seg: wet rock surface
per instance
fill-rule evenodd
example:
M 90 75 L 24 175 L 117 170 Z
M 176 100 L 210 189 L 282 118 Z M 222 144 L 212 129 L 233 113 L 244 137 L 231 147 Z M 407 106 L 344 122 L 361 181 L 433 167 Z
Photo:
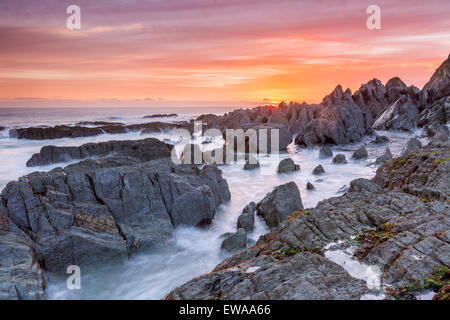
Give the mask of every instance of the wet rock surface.
M 38 300 L 45 299 L 45 281 L 44 276 L 33 249 L 32 241 L 25 236 L 19 233 L 6 232 L 0 229 L 0 300 Z
M 225 239 L 223 241 L 221 245 L 221 248 L 229 252 L 234 252 L 239 251 L 246 248 L 247 241 L 247 237 L 246 232 L 244 229 L 240 228 L 234 233 L 224 235 Z
M 157 122 L 138 124 L 125 125 L 121 123 L 97 122 L 84 121 L 72 126 L 68 125 L 59 125 L 52 127 L 37 127 L 19 128 L 11 129 L 8 135 L 12 138 L 36 140 L 58 139 L 65 138 L 74 138 L 95 136 L 107 133 L 108 134 L 122 134 L 131 131 L 139 131 L 143 133 L 149 133 L 167 131 L 173 129 L 185 129 L 192 133 L 193 127 L 189 122 L 175 122 L 171 123 Z
M 252 170 L 260 168 L 260 165 L 258 160 L 252 156 L 250 156 L 250 157 L 246 162 L 244 166 L 244 170 Z
M 340 154 L 336 155 L 333 159 L 333 163 L 338 164 L 344 164 L 348 163 L 344 154 Z
M 325 172 L 325 171 L 322 165 L 318 165 L 318 166 L 314 168 L 313 173 L 313 174 L 318 175 L 324 174 Z
M 254 230 L 254 217 L 256 209 L 256 203 L 252 202 L 246 206 L 243 210 L 240 216 L 238 217 L 237 228 L 243 228 L 245 231 L 250 232 Z
M 112 155 L 129 157 L 137 159 L 143 162 L 170 157 L 172 152 L 173 146 L 160 141 L 156 139 L 148 138 L 150 139 L 127 141 L 112 141 L 96 143 L 90 143 L 77 147 L 69 147 L 47 146 L 42 147 L 39 153 L 34 154 L 27 162 L 27 167 L 32 167 L 74 160 L 78 160 L 91 157 L 102 157 Z
M 9 183 L 1 194 L 3 209 L 2 215 L 7 218 L 9 232 L 19 231 L 27 235 L 32 241 L 36 256 L 45 271 L 57 272 L 65 272 L 65 266 L 73 264 L 83 266 L 109 262 L 116 259 L 126 259 L 130 253 L 143 248 L 152 248 L 171 243 L 174 228 L 181 225 L 199 225 L 211 222 L 217 207 L 231 198 L 226 180 L 222 178 L 221 171 L 214 166 L 206 166 L 201 169 L 194 166 L 175 165 L 166 158 L 142 163 L 134 158 L 124 157 L 109 157 L 98 160 L 86 160 L 63 169 L 58 168 L 48 172 L 36 172 Z
M 393 298 L 390 292 L 410 288 L 412 283 L 417 288 L 426 287 L 430 282 L 429 277 L 450 264 L 450 206 L 448 202 L 449 160 L 450 147 L 432 142 L 419 152 L 391 160 L 381 166 L 373 180 L 359 179 L 353 181 L 347 193 L 341 196 L 321 201 L 315 208 L 295 211 L 277 228 L 259 239 L 255 245 L 228 258 L 217 266 L 211 273 L 194 279 L 172 291 L 166 299 L 231 299 L 235 298 L 258 299 L 358 299 L 370 292 L 365 281 L 356 279 L 340 266 L 321 256 L 328 245 L 339 240 L 357 248 L 354 258 L 368 265 L 378 266 L 381 271 L 382 292 Z M 425 198 L 412 191 L 421 186 L 435 189 L 434 198 Z M 330 272 L 337 276 L 336 282 L 328 283 Z M 442 286 L 442 294 L 435 299 L 444 297 L 446 288 Z M 326 283 L 329 290 L 318 290 Z M 402 166 L 397 165 L 403 160 Z
M 292 182 L 276 187 L 273 191 L 268 193 L 256 206 L 257 214 L 263 217 L 266 223 L 270 227 L 276 227 L 281 223 L 291 214 L 295 211 L 303 207 L 303 206 L 299 190 L 297 186 L 294 182 Z
M 354 152 L 352 156 L 352 159 L 357 160 L 367 159 L 368 158 L 368 154 L 366 148 L 363 146 L 362 146 Z
M 286 173 L 300 170 L 300 166 L 299 165 L 294 163 L 294 162 L 291 158 L 288 158 L 281 160 L 279 164 L 277 169 L 277 173 L 281 174 L 282 173 Z

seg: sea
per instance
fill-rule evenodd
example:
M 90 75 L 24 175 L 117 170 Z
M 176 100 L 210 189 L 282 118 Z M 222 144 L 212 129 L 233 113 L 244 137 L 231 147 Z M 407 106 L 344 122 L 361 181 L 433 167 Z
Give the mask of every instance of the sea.
M 374 145 L 370 143 L 371 137 L 366 137 L 361 142 L 333 148 L 333 152 L 345 154 L 349 164 L 341 165 L 332 164 L 331 159 L 319 159 L 319 148 L 308 149 L 300 148 L 292 143 L 288 148 L 288 152 L 277 155 L 261 155 L 257 157 L 261 165 L 260 169 L 252 171 L 243 171 L 243 161 L 220 167 L 231 191 L 231 202 L 220 206 L 211 225 L 207 227 L 180 227 L 176 229 L 172 247 L 149 252 L 143 252 L 133 255 L 129 260 L 104 265 L 81 271 L 81 290 L 68 290 L 65 279 L 50 276 L 47 291 L 48 299 L 161 299 L 176 287 L 200 275 L 211 272 L 214 267 L 230 255 L 220 249 L 223 234 L 236 231 L 237 219 L 244 207 L 251 201 L 258 202 L 276 186 L 293 181 L 298 185 L 305 209 L 313 207 L 321 200 L 342 195 L 353 179 L 360 178 L 371 178 L 375 175 L 377 168 L 373 163 L 377 157 L 384 153 L 386 145 Z M 71 138 L 52 140 L 28 140 L 9 137 L 9 129 L 34 126 L 73 125 L 80 121 L 105 121 L 132 124 L 156 121 L 188 121 L 202 114 L 210 113 L 220 115 L 236 108 L 181 107 L 160 109 L 145 108 L 0 108 L 0 127 L 6 127 L 0 133 L 0 191 L 4 188 L 8 182 L 37 170 L 48 171 L 58 167 L 64 167 L 72 162 L 61 163 L 35 168 L 26 167 L 27 160 L 45 145 L 70 146 L 78 146 L 85 143 L 115 140 L 134 140 L 152 137 L 171 142 L 171 135 L 167 133 L 159 133 L 142 135 L 138 132 L 129 132 L 122 134 L 105 134 L 93 137 Z M 347 268 L 352 275 L 368 281 L 380 276 L 378 271 L 371 266 L 365 266 L 353 260 L 350 254 L 345 255 L 345 251 L 327 255 L 333 260 Z M 390 140 L 389 147 L 394 156 L 399 155 L 405 143 L 412 137 L 422 137 L 422 133 L 417 131 L 412 133 L 398 132 L 376 132 L 380 135 L 386 135 Z M 288 157 L 292 158 L 300 166 L 301 170 L 287 174 L 277 174 L 275 169 L 279 161 Z M 257 216 L 255 220 L 255 230 L 249 237 L 255 241 L 269 231 L 262 220 Z M 364 144 L 369 154 L 368 159 L 356 161 L 351 159 L 352 152 Z M 144 119 L 146 115 L 176 113 L 177 117 Z M 313 169 L 321 163 L 327 173 L 321 176 L 312 175 Z M 316 187 L 312 192 L 306 189 L 306 182 L 310 182 Z M 177 150 L 182 150 L 183 146 L 174 141 Z M 367 298 L 375 299 L 380 297 L 375 295 Z

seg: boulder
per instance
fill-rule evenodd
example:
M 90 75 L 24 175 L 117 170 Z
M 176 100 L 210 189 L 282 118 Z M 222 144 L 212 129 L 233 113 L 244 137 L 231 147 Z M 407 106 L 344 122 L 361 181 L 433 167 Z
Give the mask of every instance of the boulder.
M 315 190 L 315 188 L 313 184 L 309 182 L 307 182 L 306 187 L 306 189 L 311 191 L 314 190 Z
M 376 136 L 376 138 L 371 142 L 374 144 L 378 144 L 376 145 L 388 143 L 390 140 L 386 136 L 382 135 L 383 136 Z
M 376 165 L 380 165 L 386 162 L 387 161 L 392 160 L 393 157 L 391 152 L 389 148 L 386 148 L 384 154 L 378 157 L 377 158 L 375 162 Z
M 277 173 L 286 173 L 300 170 L 300 166 L 294 163 L 294 162 L 291 158 L 287 158 L 282 160 L 281 160 L 279 164 L 277 169 Z
M 270 227 L 276 227 L 286 219 L 286 218 L 297 210 L 303 208 L 303 206 L 299 190 L 297 186 L 294 182 L 291 182 L 286 184 L 278 186 L 271 192 L 270 192 L 257 204 L 256 209 L 258 215 L 262 216 L 266 223 Z
M 244 208 L 241 214 L 238 218 L 237 224 L 237 228 L 239 229 L 241 228 L 248 232 L 252 232 L 254 229 L 254 217 L 256 209 L 256 205 L 253 201 Z
M 322 165 L 318 165 L 313 171 L 313 174 L 318 175 L 320 175 L 325 173 L 325 171 Z
M 259 162 L 255 157 L 251 156 L 249 156 L 249 158 L 246 162 L 244 166 L 244 170 L 252 170 L 256 169 L 261 167 L 260 166 Z
M 406 157 L 407 156 L 411 153 L 420 151 L 422 149 L 422 145 L 420 141 L 416 138 L 413 138 L 409 139 L 405 146 L 403 148 L 401 154 L 402 157 Z
M 319 151 L 319 158 L 329 158 L 333 157 L 332 147 L 325 145 L 321 147 Z
M 346 159 L 345 155 L 341 154 L 336 155 L 333 159 L 333 163 L 338 164 L 344 164 L 348 163 Z
M 368 154 L 366 148 L 363 146 L 362 146 L 354 152 L 352 156 L 352 159 L 357 160 L 366 159 L 368 158 Z
M 239 228 L 236 233 L 228 234 L 225 235 L 225 238 L 222 243 L 221 246 L 222 249 L 229 252 L 236 252 L 246 248 L 247 242 L 247 237 L 246 232 L 243 228 Z

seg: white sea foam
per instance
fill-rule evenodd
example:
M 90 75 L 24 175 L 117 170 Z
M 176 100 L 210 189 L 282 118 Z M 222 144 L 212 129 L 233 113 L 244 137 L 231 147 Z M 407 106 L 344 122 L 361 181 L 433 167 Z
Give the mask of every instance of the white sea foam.
M 356 150 L 361 144 L 367 143 L 371 140 L 367 138 L 360 143 L 335 149 L 334 153 L 344 153 L 349 161 L 347 165 L 333 165 L 331 159 L 318 159 L 318 149 L 301 149 L 291 145 L 288 154 L 281 154 L 280 159 L 290 157 L 301 166 L 301 171 L 279 175 L 274 172 L 278 161 L 275 156 L 258 156 L 262 168 L 248 172 L 243 170 L 244 161 L 236 164 L 221 166 L 224 176 L 228 182 L 232 197 L 231 202 L 220 207 L 211 226 L 207 228 L 181 227 L 175 231 L 175 245 L 169 249 L 135 255 L 128 261 L 101 266 L 92 270 L 82 270 L 82 290 L 68 291 L 66 287 L 65 279 L 50 283 L 48 290 L 49 299 L 81 298 L 86 299 L 160 299 L 174 288 L 201 274 L 207 273 L 228 256 L 220 250 L 220 235 L 226 232 L 234 232 L 236 228 L 236 221 L 243 208 L 251 201 L 259 201 L 276 186 L 293 180 L 299 187 L 305 208 L 314 207 L 320 200 L 339 195 L 338 190 L 352 180 L 361 177 L 370 178 L 376 173 L 376 167 L 367 165 L 384 153 L 385 146 L 366 145 L 370 159 L 359 161 L 351 160 L 352 150 Z M 58 166 L 64 166 L 68 163 L 28 169 L 25 164 L 32 154 L 38 152 L 43 145 L 74 146 L 89 142 L 116 140 L 141 139 L 147 137 L 156 137 L 162 140 L 169 137 L 163 134 L 144 135 L 134 132 L 117 135 L 104 135 L 93 137 L 39 141 L 21 140 L 8 138 L 3 130 L 0 137 L 0 188 L 4 187 L 8 181 L 14 180 L 23 175 L 37 170 L 46 171 Z M 400 153 L 404 143 L 410 138 L 412 134 L 383 132 L 391 141 L 389 146 L 394 156 Z M 256 227 L 251 237 L 255 240 L 268 231 L 263 221 L 256 216 Z M 11 127 L 19 124 L 26 125 L 37 122 L 28 116 L 28 120 L 16 118 L 6 125 L 3 121 L 0 125 Z M 89 120 L 102 120 L 118 114 L 106 112 L 99 117 L 72 117 L 74 121 Z M 321 163 L 327 173 L 321 176 L 312 175 L 312 170 Z M 363 273 L 364 279 L 369 278 L 370 274 L 352 265 L 348 272 Z M 55 116 L 47 122 L 43 120 L 44 124 L 67 123 L 67 119 L 59 119 Z M 306 191 L 306 185 L 308 181 L 315 185 L 316 191 Z M 207 144 L 204 148 L 213 148 L 220 144 L 220 139 L 216 139 L 212 144 Z M 336 253 L 329 257 L 336 260 L 343 258 Z M 146 110 L 141 110 L 139 116 L 153 113 Z M 176 112 L 176 110 L 165 110 L 164 113 Z M 182 146 L 177 145 L 177 150 L 181 150 Z

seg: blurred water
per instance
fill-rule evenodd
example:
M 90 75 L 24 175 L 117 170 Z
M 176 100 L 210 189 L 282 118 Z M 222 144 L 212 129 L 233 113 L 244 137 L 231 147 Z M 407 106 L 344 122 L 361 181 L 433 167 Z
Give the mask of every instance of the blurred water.
M 50 299 L 160 299 L 176 287 L 199 275 L 209 272 L 227 256 L 220 248 L 221 241 L 220 234 L 236 231 L 236 221 L 243 208 L 251 201 L 259 201 L 276 186 L 292 181 L 298 185 L 305 208 L 313 207 L 323 199 L 341 195 L 338 191 L 344 186 L 348 186 L 351 180 L 362 177 L 369 178 L 374 177 L 377 167 L 368 165 L 384 152 L 386 145 L 378 146 L 369 144 L 369 137 L 359 143 L 333 149 L 334 154 L 344 153 L 349 163 L 344 165 L 332 164 L 332 159 L 318 159 L 319 149 L 302 149 L 293 145 L 289 146 L 289 153 L 267 156 L 258 156 L 262 168 L 252 171 L 243 171 L 244 162 L 222 166 L 223 175 L 227 179 L 232 197 L 230 202 L 220 207 L 212 224 L 206 228 L 180 227 L 175 232 L 175 245 L 169 249 L 137 254 L 127 261 L 102 266 L 89 270 L 82 270 L 82 290 L 68 291 L 64 279 L 49 284 L 48 295 Z M 14 180 L 23 175 L 36 170 L 25 166 L 26 161 L 44 145 L 51 144 L 60 146 L 79 145 L 89 142 L 116 140 L 140 139 L 151 136 L 163 140 L 171 136 L 163 134 L 141 135 L 135 132 L 117 135 L 104 135 L 93 137 L 44 141 L 35 141 L 11 139 L 5 130 L 0 132 L 0 188 L 4 187 L 8 181 Z M 142 109 L 133 114 L 127 108 L 126 118 L 117 110 L 83 110 L 84 114 L 63 115 L 58 113 L 43 119 L 35 118 L 30 114 L 20 119 L 9 115 L 8 128 L 19 125 L 72 123 L 83 120 L 95 121 L 113 117 L 121 117 L 121 121 L 128 123 L 141 120 L 142 116 L 153 113 Z M 389 146 L 394 156 L 399 154 L 404 144 L 413 134 L 403 133 L 378 132 L 390 138 Z M 290 157 L 302 167 L 300 171 L 282 175 L 276 174 L 276 167 L 280 159 Z M 361 144 L 365 144 L 369 154 L 368 160 L 356 161 L 351 160 L 352 150 L 356 150 Z M 262 220 L 257 216 L 255 230 L 251 236 L 254 240 L 268 231 Z M 197 110 L 184 110 L 183 115 L 179 119 L 190 119 L 199 114 Z M 321 176 L 312 175 L 312 170 L 321 163 L 327 173 Z M 66 166 L 68 163 L 39 167 L 42 172 L 58 166 Z M 312 191 L 305 190 L 308 181 L 314 184 L 316 190 Z M 164 113 L 180 113 L 173 110 L 165 110 Z M 217 147 L 218 140 L 207 148 Z M 1 118 L 0 125 L 5 126 L 5 118 Z M 183 145 L 176 145 L 177 150 L 181 151 Z M 0 109 L 0 114 L 6 115 L 4 110 Z

